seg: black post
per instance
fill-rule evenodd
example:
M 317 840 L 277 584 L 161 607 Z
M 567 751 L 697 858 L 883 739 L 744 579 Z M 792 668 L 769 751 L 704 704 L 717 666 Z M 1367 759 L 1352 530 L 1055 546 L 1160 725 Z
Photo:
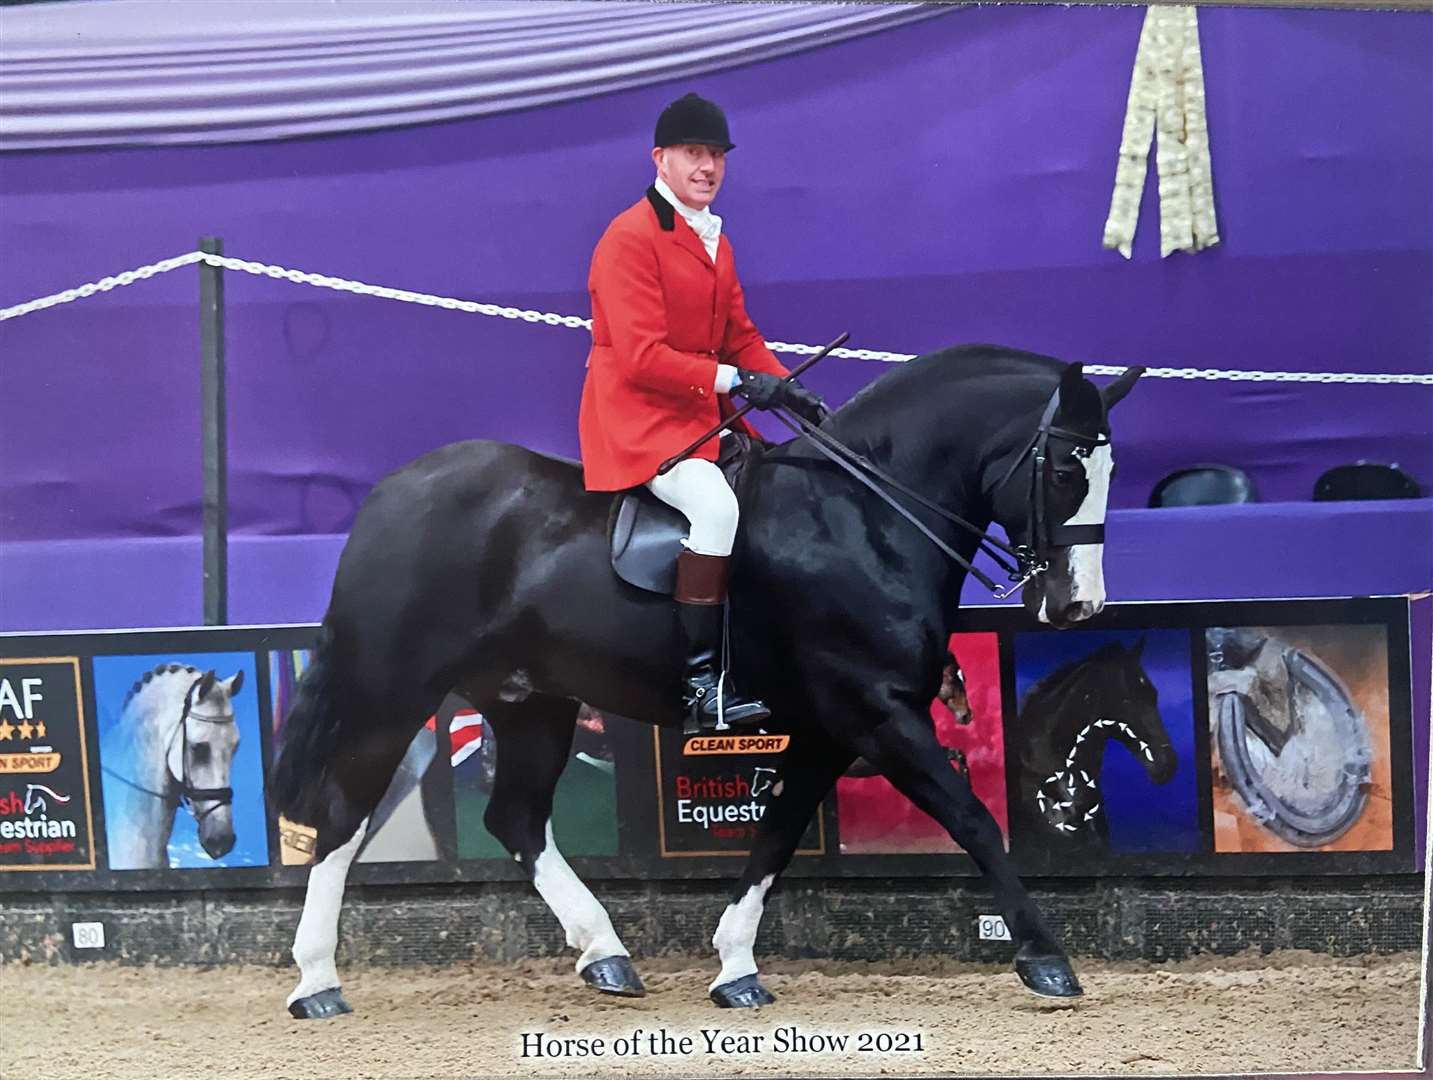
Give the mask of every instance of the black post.
M 200 262 L 200 310 L 203 471 L 203 613 L 205 626 L 227 624 L 227 440 L 225 381 L 224 295 L 222 269 Z M 199 250 L 205 253 L 223 255 L 222 239 L 209 237 L 200 239 Z

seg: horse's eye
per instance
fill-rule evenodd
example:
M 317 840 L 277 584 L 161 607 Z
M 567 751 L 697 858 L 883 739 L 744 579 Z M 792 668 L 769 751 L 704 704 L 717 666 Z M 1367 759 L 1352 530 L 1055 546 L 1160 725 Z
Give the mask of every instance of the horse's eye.
M 193 747 L 193 763 L 196 765 L 205 765 L 209 763 L 211 755 L 211 750 L 209 746 L 204 744 L 200 744 Z
M 1058 469 L 1053 471 L 1053 481 L 1057 486 L 1064 487 L 1069 486 L 1076 482 L 1077 475 L 1074 470 L 1062 469 Z

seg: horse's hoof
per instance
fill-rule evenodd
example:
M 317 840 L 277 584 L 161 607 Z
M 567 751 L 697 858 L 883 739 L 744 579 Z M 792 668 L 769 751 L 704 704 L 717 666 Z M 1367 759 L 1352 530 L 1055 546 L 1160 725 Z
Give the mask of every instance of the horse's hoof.
M 347 1002 L 337 986 L 294 1000 L 288 1007 L 290 1014 L 296 1019 L 326 1019 L 353 1012 L 352 1008 Z
M 618 955 L 593 961 L 581 970 L 580 974 L 584 982 L 605 994 L 627 997 L 643 997 L 646 993 L 644 985 L 627 957 Z
M 1022 948 L 1015 958 L 1015 969 L 1020 979 L 1029 990 L 1043 997 L 1068 999 L 1081 996 L 1083 991 L 1067 958 L 1060 953 L 1040 955 L 1028 953 Z
M 752 974 L 715 987 L 710 992 L 711 999 L 719 1008 L 757 1008 L 774 1003 L 775 998 L 759 981 L 757 975 Z

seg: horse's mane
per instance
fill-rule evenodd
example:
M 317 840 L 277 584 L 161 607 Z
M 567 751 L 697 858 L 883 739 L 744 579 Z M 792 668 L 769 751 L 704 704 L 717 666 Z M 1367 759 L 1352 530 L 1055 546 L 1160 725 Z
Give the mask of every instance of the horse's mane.
M 1044 710 L 1054 701 L 1067 692 L 1069 683 L 1089 665 L 1114 659 L 1117 653 L 1128 651 L 1122 642 L 1114 641 L 1085 656 L 1067 663 L 1037 681 L 1026 696 L 1022 712 L 1037 709 Z
M 127 707 L 134 698 L 143 692 L 159 678 L 184 673 L 197 677 L 200 673 L 197 668 L 190 666 L 173 663 L 159 665 L 147 672 L 131 686 L 125 697 L 122 708 Z
M 870 382 L 843 404 L 838 413 L 862 412 L 872 400 L 880 407 L 880 398 L 912 392 L 935 395 L 949 383 L 1001 374 L 1032 375 L 1057 375 L 1066 366 L 1060 360 L 1044 355 L 992 344 L 967 344 L 947 348 L 918 356 L 908 361 L 891 365 L 891 369 Z

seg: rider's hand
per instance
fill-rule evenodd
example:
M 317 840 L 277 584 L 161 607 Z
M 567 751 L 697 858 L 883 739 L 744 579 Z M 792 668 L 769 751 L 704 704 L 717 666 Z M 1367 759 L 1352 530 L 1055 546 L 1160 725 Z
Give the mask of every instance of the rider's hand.
M 732 393 L 739 395 L 759 409 L 768 409 L 784 403 L 785 392 L 781 379 L 768 373 L 743 369 L 739 371 L 739 380 L 732 388 Z
M 747 370 L 740 370 L 740 381 L 732 389 L 732 393 L 740 395 L 760 409 L 768 409 L 778 406 L 786 406 L 812 423 L 819 424 L 830 414 L 822 400 L 798 381 L 794 379 L 783 380 L 769 373 Z
M 830 411 L 820 397 L 795 379 L 783 383 L 785 404 L 811 423 L 819 426 L 829 416 Z

